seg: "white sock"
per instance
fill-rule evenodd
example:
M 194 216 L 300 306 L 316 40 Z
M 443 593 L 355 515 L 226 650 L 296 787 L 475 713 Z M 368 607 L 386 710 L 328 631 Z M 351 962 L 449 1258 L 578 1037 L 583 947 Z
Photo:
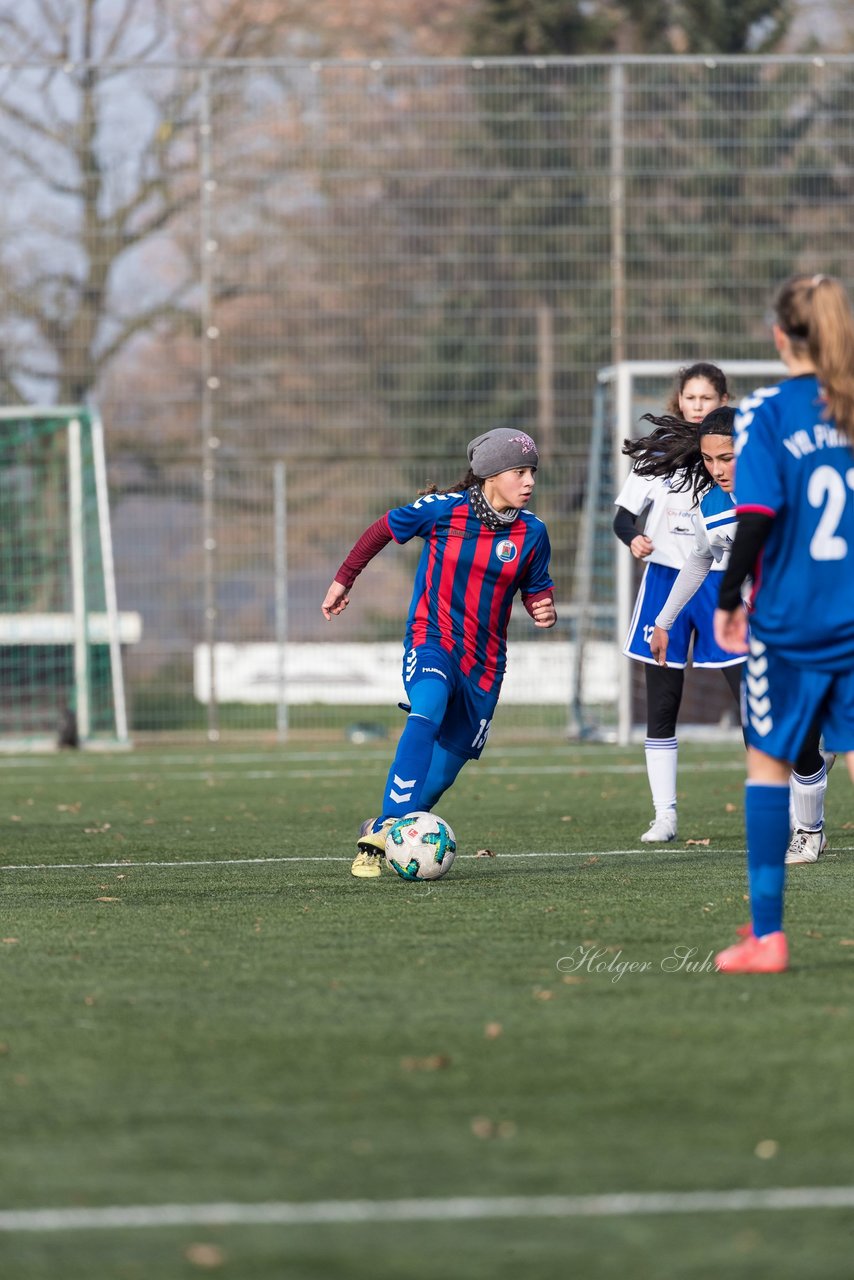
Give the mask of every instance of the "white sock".
M 648 777 L 655 812 L 657 816 L 668 813 L 676 813 L 676 788 L 678 745 L 676 737 L 663 739 L 649 738 L 645 739 L 645 754 Z
M 827 773 L 824 763 L 814 775 L 805 776 L 792 772 L 790 779 L 792 825 L 798 830 L 815 831 L 821 829 L 824 821 L 824 804 L 827 785 Z

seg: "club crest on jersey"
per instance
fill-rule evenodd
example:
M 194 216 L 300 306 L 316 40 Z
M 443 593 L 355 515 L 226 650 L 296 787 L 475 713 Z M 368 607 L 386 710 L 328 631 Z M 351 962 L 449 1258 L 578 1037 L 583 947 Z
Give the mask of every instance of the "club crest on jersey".
M 501 562 L 507 563 L 511 562 L 517 557 L 517 549 L 514 543 L 508 539 L 503 539 L 496 545 L 495 552 Z

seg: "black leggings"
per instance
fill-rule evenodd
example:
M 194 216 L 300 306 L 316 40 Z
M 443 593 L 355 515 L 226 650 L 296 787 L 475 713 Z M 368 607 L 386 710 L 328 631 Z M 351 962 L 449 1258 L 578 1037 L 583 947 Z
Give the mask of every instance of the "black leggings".
M 660 666 L 647 663 L 645 669 L 647 708 L 647 737 L 652 738 L 667 738 L 675 736 L 684 683 L 684 669 Z M 817 721 L 811 726 L 794 765 L 794 772 L 807 777 L 816 773 L 822 767 L 823 759 L 819 748 L 820 738 L 820 726 Z M 740 689 L 743 664 L 738 663 L 720 669 L 740 709 Z

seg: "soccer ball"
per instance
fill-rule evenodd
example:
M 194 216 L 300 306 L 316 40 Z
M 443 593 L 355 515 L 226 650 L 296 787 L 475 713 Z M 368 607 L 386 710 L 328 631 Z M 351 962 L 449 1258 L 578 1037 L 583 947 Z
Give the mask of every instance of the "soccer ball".
M 412 881 L 435 880 L 446 874 L 456 857 L 456 839 L 449 825 L 437 815 L 423 811 L 416 811 L 396 820 L 386 834 L 385 855 L 388 865 L 403 879 Z

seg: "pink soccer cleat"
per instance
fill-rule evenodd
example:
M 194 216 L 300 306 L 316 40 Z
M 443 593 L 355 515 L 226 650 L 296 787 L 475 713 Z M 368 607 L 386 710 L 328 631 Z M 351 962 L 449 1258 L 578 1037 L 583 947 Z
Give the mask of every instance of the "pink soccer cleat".
M 715 959 L 719 971 L 731 973 L 775 973 L 784 972 L 788 967 L 788 948 L 785 932 L 778 931 L 758 938 L 751 934 L 745 937 L 741 941 L 719 953 Z

